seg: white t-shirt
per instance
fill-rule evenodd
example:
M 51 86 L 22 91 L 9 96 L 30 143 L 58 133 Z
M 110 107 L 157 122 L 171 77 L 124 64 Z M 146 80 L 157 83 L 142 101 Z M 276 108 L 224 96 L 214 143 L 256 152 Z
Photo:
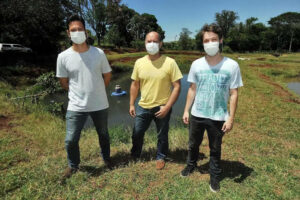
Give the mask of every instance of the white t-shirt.
M 81 53 L 74 51 L 72 47 L 69 48 L 58 55 L 57 62 L 57 68 L 56 77 L 65 77 L 69 79 L 69 88 L 68 95 L 69 101 L 68 106 L 68 110 L 73 111 L 84 112 L 88 112 L 100 110 L 108 108 L 109 106 L 106 93 L 104 81 L 102 75 L 103 73 L 107 73 L 111 71 L 108 61 L 104 53 L 101 49 L 91 46 L 90 46 L 88 51 Z
M 229 116 L 227 109 L 227 105 L 230 92 L 230 89 L 238 88 L 243 86 L 240 70 L 238 63 L 230 58 L 224 57 L 221 62 L 214 66 L 210 66 L 206 61 L 205 56 L 196 60 L 192 63 L 188 77 L 187 81 L 196 84 L 196 94 L 194 102 L 192 107 L 191 114 L 196 117 L 207 118 L 214 120 L 221 121 L 226 121 Z

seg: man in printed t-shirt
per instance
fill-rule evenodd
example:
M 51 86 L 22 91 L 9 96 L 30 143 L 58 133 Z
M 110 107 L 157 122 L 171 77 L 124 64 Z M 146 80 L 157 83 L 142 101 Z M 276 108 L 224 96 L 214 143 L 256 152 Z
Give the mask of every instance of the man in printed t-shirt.
M 194 61 L 191 66 L 187 81 L 191 83 L 188 91 L 185 109 L 184 108 L 183 122 L 190 125 L 189 130 L 189 143 L 187 165 L 181 172 L 181 176 L 187 176 L 193 172 L 197 165 L 197 161 L 199 153 L 199 147 L 203 139 L 205 129 L 208 135 L 210 151 L 210 159 L 209 164 L 210 170 L 210 187 L 211 191 L 216 192 L 220 190 L 219 180 L 221 172 L 220 162 L 221 156 L 221 147 L 223 135 L 232 129 L 238 100 L 238 88 L 243 86 L 239 66 L 237 62 L 227 57 L 222 56 L 219 51 L 219 46 L 222 41 L 222 30 L 215 24 L 209 25 L 205 24 L 201 31 L 203 41 L 204 49 L 207 55 Z M 230 112 L 228 112 L 227 107 L 228 99 L 230 99 Z M 189 111 L 192 104 L 191 117 L 189 117 Z

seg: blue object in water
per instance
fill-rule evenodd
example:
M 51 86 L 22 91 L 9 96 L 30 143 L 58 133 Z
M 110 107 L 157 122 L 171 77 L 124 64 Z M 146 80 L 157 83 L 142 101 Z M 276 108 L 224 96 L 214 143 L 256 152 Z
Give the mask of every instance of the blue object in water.
M 125 91 L 121 91 L 120 93 L 116 92 L 112 92 L 111 95 L 112 96 L 122 96 L 127 94 L 127 92 Z

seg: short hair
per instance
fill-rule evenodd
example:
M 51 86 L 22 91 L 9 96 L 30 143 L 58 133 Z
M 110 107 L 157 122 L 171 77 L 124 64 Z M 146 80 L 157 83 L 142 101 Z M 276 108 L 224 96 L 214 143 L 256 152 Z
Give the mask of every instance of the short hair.
M 161 40 L 161 36 L 158 32 L 154 31 L 152 31 L 148 32 L 145 36 L 145 41 L 147 36 L 147 35 L 153 32 L 157 33 L 158 35 L 159 42 L 163 42 Z
M 84 19 L 80 16 L 76 14 L 74 14 L 70 16 L 67 20 L 67 31 L 69 28 L 69 26 L 71 22 L 76 21 L 80 21 L 83 25 L 85 30 L 85 23 Z
M 221 27 L 215 23 L 211 23 L 213 24 L 205 24 L 202 28 L 200 34 L 201 32 L 201 37 L 203 41 L 203 39 L 204 33 L 207 32 L 212 32 L 218 35 L 220 41 L 223 37 L 223 35 Z

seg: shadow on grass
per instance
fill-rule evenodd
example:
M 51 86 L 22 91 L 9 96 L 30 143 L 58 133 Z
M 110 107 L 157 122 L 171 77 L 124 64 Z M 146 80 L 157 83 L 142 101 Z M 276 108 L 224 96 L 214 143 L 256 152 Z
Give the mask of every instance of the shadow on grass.
M 254 170 L 251 168 L 238 161 L 235 161 L 221 160 L 221 163 L 222 173 L 220 177 L 220 181 L 221 181 L 226 178 L 234 179 L 234 182 L 240 183 L 244 181 L 247 177 L 251 175 L 251 174 Z M 203 165 L 200 165 L 198 168 L 199 172 L 203 174 L 208 174 L 209 172 L 209 162 L 208 162 Z
M 221 162 L 222 174 L 220 178 L 220 182 L 221 181 L 226 178 L 234 179 L 235 182 L 240 183 L 244 181 L 254 170 L 251 168 L 238 161 L 234 161 L 222 160 Z M 119 152 L 114 154 L 111 159 L 113 167 L 112 171 L 117 168 L 123 168 L 128 167 L 129 163 L 138 162 L 131 157 L 130 152 Z M 180 148 L 174 150 L 170 150 L 168 155 L 167 162 L 181 163 L 182 164 L 186 163 L 187 151 L 186 149 L 178 149 Z M 79 171 L 87 172 L 91 176 L 98 177 L 110 170 L 104 166 L 99 167 L 89 166 L 81 166 Z M 141 158 L 138 160 L 141 162 L 146 162 L 150 161 L 155 160 L 156 152 L 156 148 L 151 148 L 143 151 Z M 209 162 L 206 163 L 198 167 L 198 171 L 203 174 L 209 174 Z M 199 152 L 199 161 L 207 158 L 204 153 Z
M 132 158 L 130 152 L 118 152 L 112 156 L 111 159 L 113 168 L 112 170 L 116 168 L 123 168 L 128 167 L 129 163 L 138 162 Z M 169 162 L 182 163 L 182 164 L 186 163 L 187 151 L 186 149 L 177 149 L 173 150 L 170 150 L 167 157 L 166 161 Z M 96 177 L 97 177 L 106 172 L 110 170 L 105 166 L 97 167 L 84 165 L 80 167 L 80 171 L 86 172 L 90 175 Z M 142 152 L 141 158 L 138 160 L 141 162 L 146 162 L 150 161 L 155 160 L 156 156 L 157 149 L 155 148 L 151 148 Z M 207 157 L 202 153 L 201 152 L 198 159 L 202 160 Z

